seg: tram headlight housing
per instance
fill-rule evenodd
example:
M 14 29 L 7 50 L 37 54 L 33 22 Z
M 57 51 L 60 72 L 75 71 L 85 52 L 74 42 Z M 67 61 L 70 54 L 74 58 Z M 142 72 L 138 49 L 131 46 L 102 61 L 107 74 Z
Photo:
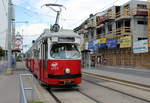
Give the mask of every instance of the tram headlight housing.
M 65 71 L 66 74 L 70 74 L 71 71 L 70 68 L 66 68 Z

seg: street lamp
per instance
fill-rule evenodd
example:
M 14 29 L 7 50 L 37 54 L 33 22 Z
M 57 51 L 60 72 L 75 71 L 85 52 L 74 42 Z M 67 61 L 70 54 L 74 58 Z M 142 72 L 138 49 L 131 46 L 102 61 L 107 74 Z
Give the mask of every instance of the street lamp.
M 12 74 L 12 66 L 11 64 L 12 60 L 11 62 L 12 57 L 11 59 L 12 55 L 11 50 L 11 45 L 12 41 L 11 43 L 12 33 L 12 28 L 11 30 L 12 26 L 12 1 L 10 0 L 8 0 L 8 25 L 7 38 L 8 42 L 7 40 L 7 50 L 8 62 L 8 66 L 6 70 L 6 74 L 8 75 Z

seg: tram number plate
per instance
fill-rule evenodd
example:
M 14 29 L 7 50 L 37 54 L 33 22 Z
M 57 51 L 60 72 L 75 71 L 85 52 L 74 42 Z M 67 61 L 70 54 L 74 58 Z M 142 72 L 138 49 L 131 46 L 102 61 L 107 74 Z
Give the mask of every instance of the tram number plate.
M 71 81 L 64 81 L 64 83 L 65 85 L 70 84 L 71 84 Z

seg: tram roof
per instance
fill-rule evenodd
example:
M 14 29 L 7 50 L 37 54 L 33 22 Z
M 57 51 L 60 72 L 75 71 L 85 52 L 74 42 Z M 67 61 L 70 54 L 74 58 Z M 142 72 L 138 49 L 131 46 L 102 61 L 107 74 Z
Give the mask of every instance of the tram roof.
M 44 38 L 57 36 L 58 37 L 77 37 L 81 38 L 81 36 L 76 33 L 72 30 L 66 29 L 61 29 L 57 32 L 53 32 L 49 30 L 51 29 L 45 29 L 44 31 L 40 36 L 39 38 L 38 36 L 38 38 L 32 46 L 27 52 L 31 51 L 30 50 L 36 43 Z
M 41 37 L 51 37 L 56 36 L 61 37 L 59 36 L 64 37 L 68 37 L 66 36 L 71 37 L 80 37 L 80 35 L 79 35 L 72 30 L 64 29 L 60 29 L 59 32 L 53 32 L 49 30 L 45 30 L 44 33 L 42 33 L 43 36 Z

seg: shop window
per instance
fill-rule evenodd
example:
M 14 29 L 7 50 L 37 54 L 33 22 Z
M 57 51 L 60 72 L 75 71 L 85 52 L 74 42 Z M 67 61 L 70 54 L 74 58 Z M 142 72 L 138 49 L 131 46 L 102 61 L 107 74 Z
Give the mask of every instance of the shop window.
M 148 38 L 144 37 L 146 38 L 142 37 L 138 37 L 138 40 L 148 40 Z
M 137 21 L 137 24 L 143 25 L 147 25 L 147 21 Z

